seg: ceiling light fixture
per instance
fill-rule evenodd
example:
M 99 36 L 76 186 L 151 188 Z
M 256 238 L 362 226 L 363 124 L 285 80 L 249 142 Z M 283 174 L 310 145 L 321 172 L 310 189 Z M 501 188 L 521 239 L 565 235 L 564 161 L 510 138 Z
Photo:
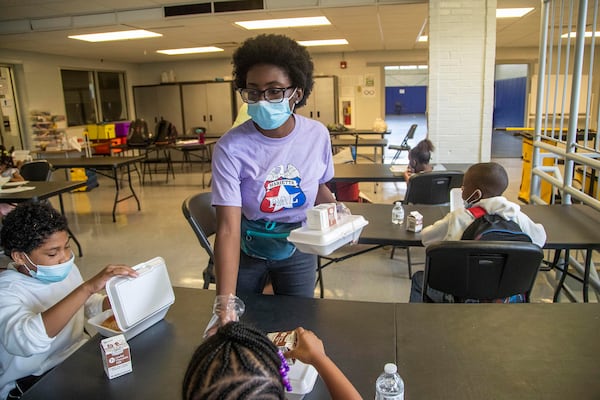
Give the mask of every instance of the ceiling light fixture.
M 237 25 L 249 30 L 262 29 L 284 28 L 293 27 L 303 27 L 310 26 L 331 25 L 330 21 L 324 16 L 318 17 L 311 17 L 295 18 L 277 19 L 242 21 L 233 22 Z
M 417 41 L 420 42 L 427 42 L 428 40 L 428 35 L 422 35 L 420 36 L 419 36 Z
M 127 40 L 148 38 L 155 37 L 159 37 L 163 36 L 162 34 L 149 31 L 145 30 L 129 30 L 127 31 L 120 31 L 100 33 L 77 35 L 68 36 L 69 38 L 74 39 L 81 40 L 89 42 L 99 42 L 112 41 Z
M 210 46 L 205 47 L 186 48 L 172 49 L 158 50 L 155 52 L 168 55 L 173 55 L 194 54 L 199 53 L 220 52 L 225 50 L 218 47 Z
M 496 18 L 516 18 L 521 17 L 527 14 L 533 10 L 535 9 L 533 8 L 499 8 L 497 9 L 496 10 Z
M 349 44 L 347 40 L 345 39 L 328 39 L 324 40 L 316 40 L 302 41 L 298 41 L 299 44 L 306 47 L 317 46 L 339 45 L 345 45 Z
M 576 36 L 576 32 L 572 32 L 568 33 L 565 33 L 561 35 L 561 38 L 567 38 L 570 36 L 571 38 L 575 38 Z M 588 38 L 592 37 L 592 34 L 594 33 L 586 31 L 584 35 L 584 37 Z M 596 31 L 594 34 L 595 37 L 600 37 L 600 31 Z

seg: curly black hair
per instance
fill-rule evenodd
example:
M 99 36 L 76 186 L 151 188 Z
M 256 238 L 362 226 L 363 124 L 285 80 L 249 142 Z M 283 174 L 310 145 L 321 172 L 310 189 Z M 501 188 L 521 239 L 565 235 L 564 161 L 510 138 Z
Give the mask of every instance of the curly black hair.
M 234 83 L 237 89 L 245 88 L 248 70 L 259 64 L 270 64 L 280 67 L 288 74 L 293 86 L 303 90 L 303 98 L 297 103 L 296 108 L 305 105 L 314 85 L 313 73 L 314 67 L 311 57 L 306 48 L 287 36 L 272 34 L 262 34 L 245 40 L 239 48 L 235 50 L 232 61 L 233 69 Z
M 248 399 L 285 400 L 285 392 L 280 373 L 281 361 L 278 355 L 278 349 L 262 331 L 243 323 L 231 322 L 218 329 L 216 333 L 207 339 L 196 349 L 185 374 L 182 387 L 182 400 L 243 400 Z
M 35 203 L 27 202 L 20 204 L 4 217 L 2 228 L 0 232 L 0 242 L 4 249 L 6 255 L 10 256 L 13 251 L 21 251 L 28 254 L 35 249 L 42 245 L 48 237 L 57 232 L 67 231 L 68 227 L 66 218 L 57 211 L 48 203 Z

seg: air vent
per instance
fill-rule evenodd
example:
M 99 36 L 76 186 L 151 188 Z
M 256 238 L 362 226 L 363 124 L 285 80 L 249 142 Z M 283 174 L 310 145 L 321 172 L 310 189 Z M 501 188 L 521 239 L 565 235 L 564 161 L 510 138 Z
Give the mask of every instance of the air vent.
M 215 13 L 220 12 L 233 12 L 237 11 L 258 10 L 264 10 L 263 0 L 236 0 L 232 1 L 213 2 Z
M 195 4 L 189 4 L 173 6 L 164 6 L 164 16 L 167 17 L 179 16 L 199 14 L 210 14 L 212 10 L 211 9 L 211 3 L 199 3 Z

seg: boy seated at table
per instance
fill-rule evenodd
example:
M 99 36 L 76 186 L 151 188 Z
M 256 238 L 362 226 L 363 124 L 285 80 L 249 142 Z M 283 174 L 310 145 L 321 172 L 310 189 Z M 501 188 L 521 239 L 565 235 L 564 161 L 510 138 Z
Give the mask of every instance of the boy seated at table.
M 5 252 L 12 260 L 7 269 L 0 272 L 0 399 L 17 399 L 43 375 L 74 352 L 90 338 L 84 331 L 84 317 L 90 317 L 110 307 L 109 299 L 99 293 L 110 278 L 117 275 L 138 276 L 133 269 L 124 265 L 109 265 L 88 281 L 84 281 L 74 261 L 74 255 L 70 248 L 67 220 L 48 203 L 34 203 L 26 202 L 19 205 L 4 218 L 0 234 L 0 242 Z
M 461 207 L 449 213 L 443 218 L 437 221 L 432 225 L 424 228 L 421 233 L 421 241 L 425 247 L 435 242 L 449 240 L 461 240 L 464 231 L 476 218 L 469 210 L 470 207 L 477 206 L 481 207 L 489 214 L 499 215 L 507 220 L 516 222 L 522 231 L 531 238 L 531 242 L 541 247 L 545 244 L 546 234 L 543 225 L 535 223 L 521 211 L 519 205 L 508 200 L 502 195 L 508 186 L 508 176 L 505 170 L 500 164 L 493 162 L 473 164 L 464 175 L 462 191 L 462 198 L 465 204 L 465 208 Z M 413 275 L 411 285 L 410 302 L 421 302 L 423 285 L 424 271 L 418 271 Z M 453 302 L 452 296 L 448 294 L 429 288 L 427 294 L 435 302 Z
M 292 390 L 289 379 L 286 358 L 293 358 L 314 366 L 326 385 L 333 400 L 357 400 L 362 398 L 356 389 L 333 362 L 325 353 L 322 341 L 312 332 L 299 327 L 295 330 L 297 337 L 297 346 L 285 354 L 275 346 L 263 332 L 246 324 L 238 322 L 230 322 L 218 328 L 215 334 L 207 338 L 196 350 L 189 364 L 183 381 L 182 396 L 183 400 L 202 399 L 240 400 L 249 399 L 286 399 L 285 392 Z

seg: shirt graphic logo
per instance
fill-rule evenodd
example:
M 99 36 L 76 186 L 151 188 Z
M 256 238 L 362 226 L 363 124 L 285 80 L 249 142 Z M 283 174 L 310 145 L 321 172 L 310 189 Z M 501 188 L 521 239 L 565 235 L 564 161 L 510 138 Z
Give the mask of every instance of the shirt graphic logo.
M 264 198 L 261 203 L 260 210 L 265 213 L 274 213 L 283 210 L 302 206 L 307 199 L 300 186 L 301 180 L 298 169 L 289 163 L 286 170 L 283 165 L 275 166 L 268 175 L 264 185 L 266 193 Z

